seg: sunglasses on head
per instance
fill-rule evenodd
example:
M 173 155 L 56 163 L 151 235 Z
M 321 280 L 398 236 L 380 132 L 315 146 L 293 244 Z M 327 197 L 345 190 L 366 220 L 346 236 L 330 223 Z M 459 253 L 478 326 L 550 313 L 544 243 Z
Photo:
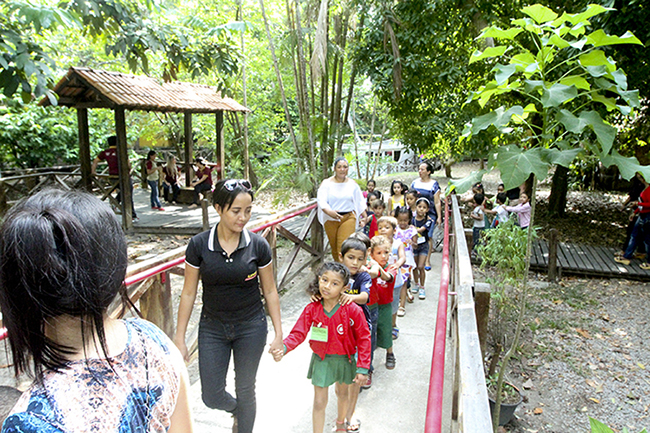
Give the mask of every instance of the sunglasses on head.
M 227 191 L 232 191 L 238 186 L 239 186 L 245 190 L 248 191 L 252 189 L 252 186 L 250 182 L 246 179 L 231 179 L 224 182 L 224 186 Z

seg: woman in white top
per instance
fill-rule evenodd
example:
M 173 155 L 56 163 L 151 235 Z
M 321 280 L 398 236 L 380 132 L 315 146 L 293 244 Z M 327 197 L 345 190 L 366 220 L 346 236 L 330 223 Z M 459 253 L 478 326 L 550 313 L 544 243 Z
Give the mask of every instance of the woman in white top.
M 347 160 L 340 156 L 334 163 L 335 174 L 322 182 L 317 192 L 318 206 L 318 217 L 320 222 L 324 227 L 330 243 L 332 255 L 335 261 L 339 260 L 340 247 L 344 240 L 354 233 L 361 218 L 366 218 L 366 204 L 362 193 L 356 182 L 347 176 L 349 167 Z

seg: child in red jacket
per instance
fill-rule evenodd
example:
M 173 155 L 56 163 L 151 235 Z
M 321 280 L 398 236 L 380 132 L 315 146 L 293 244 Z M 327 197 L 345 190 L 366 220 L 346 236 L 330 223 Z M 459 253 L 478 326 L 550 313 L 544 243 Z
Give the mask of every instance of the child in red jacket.
M 312 381 L 315 390 L 313 410 L 313 432 L 323 433 L 329 386 L 338 382 L 341 391 L 338 395 L 338 413 L 335 431 L 347 431 L 345 422 L 348 403 L 348 386 L 353 383 L 365 384 L 370 364 L 371 349 L 370 331 L 361 307 L 354 302 L 341 305 L 338 301 L 349 285 L 350 273 L 344 265 L 336 262 L 329 262 L 322 265 L 318 271 L 315 280 L 309 287 L 308 292 L 313 295 L 319 293 L 322 301 L 312 302 L 306 306 L 290 334 L 284 341 L 285 350 L 272 352 L 274 360 L 279 361 L 288 352 L 294 349 L 310 335 L 310 346 L 314 352 L 307 375 Z M 355 366 L 355 355 L 358 353 Z

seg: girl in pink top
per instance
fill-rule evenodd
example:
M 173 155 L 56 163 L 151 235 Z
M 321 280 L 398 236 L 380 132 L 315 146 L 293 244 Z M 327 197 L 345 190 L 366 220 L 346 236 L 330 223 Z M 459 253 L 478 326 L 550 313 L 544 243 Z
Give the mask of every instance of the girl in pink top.
M 519 225 L 522 228 L 526 228 L 529 226 L 531 217 L 531 206 L 527 194 L 523 193 L 520 196 L 519 204 L 515 206 L 504 206 L 505 210 L 516 213 L 518 217 Z

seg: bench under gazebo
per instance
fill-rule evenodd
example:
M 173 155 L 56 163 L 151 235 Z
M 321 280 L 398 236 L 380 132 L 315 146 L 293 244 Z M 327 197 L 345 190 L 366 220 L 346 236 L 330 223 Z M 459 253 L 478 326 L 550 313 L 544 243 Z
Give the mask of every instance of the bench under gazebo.
M 127 230 L 132 228 L 131 191 L 129 187 L 129 165 L 127 147 L 125 111 L 131 110 L 184 113 L 184 152 L 186 181 L 188 186 L 191 179 L 191 163 L 193 159 L 192 114 L 215 114 L 216 139 L 215 146 L 216 164 L 224 170 L 224 138 L 223 133 L 224 111 L 245 112 L 249 110 L 231 98 L 221 96 L 216 87 L 184 82 L 165 82 L 149 77 L 85 68 L 71 67 L 66 74 L 55 86 L 54 91 L 58 96 L 58 105 L 75 108 L 77 112 L 79 137 L 79 154 L 83 187 L 90 190 L 92 186 L 90 143 L 88 123 L 88 109 L 97 108 L 108 108 L 114 111 L 117 142 L 119 177 L 119 187 L 122 195 L 121 206 L 123 226 Z M 38 104 L 42 106 L 53 105 L 46 96 Z

